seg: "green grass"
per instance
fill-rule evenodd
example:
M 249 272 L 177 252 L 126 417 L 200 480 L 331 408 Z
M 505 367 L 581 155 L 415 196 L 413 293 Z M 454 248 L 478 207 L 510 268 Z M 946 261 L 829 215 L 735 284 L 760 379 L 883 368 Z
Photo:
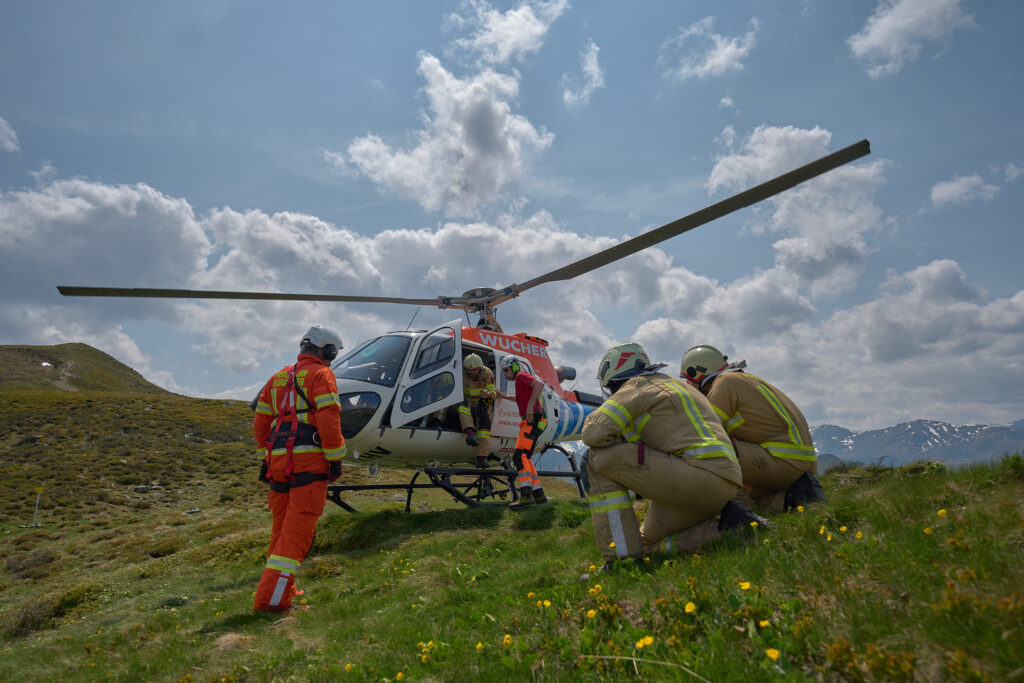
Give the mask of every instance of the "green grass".
M 0 466 L 6 485 L 0 523 L 0 681 L 96 680 L 307 681 L 454 680 L 694 680 L 1007 680 L 1024 675 L 1024 570 L 1022 566 L 1024 461 L 1018 456 L 953 472 L 925 462 L 896 469 L 862 467 L 823 476 L 829 503 L 773 518 L 773 528 L 721 539 L 698 554 L 676 557 L 652 556 L 601 575 L 587 505 L 554 483 L 555 503 L 516 514 L 501 508 L 466 509 L 439 492 L 417 492 L 414 502 L 428 504 L 428 512 L 405 514 L 391 492 L 363 492 L 346 497 L 363 511 L 351 515 L 329 503 L 298 581 L 312 609 L 284 615 L 256 614 L 251 608 L 270 525 L 249 439 L 250 415 L 244 404 L 194 399 L 36 389 L 6 392 L 0 400 Z M 43 486 L 38 528 L 24 528 L 32 519 L 37 486 Z M 345 472 L 347 482 L 369 481 L 354 463 Z M 408 473 L 385 471 L 385 480 L 397 481 Z M 163 487 L 136 494 L 136 485 Z

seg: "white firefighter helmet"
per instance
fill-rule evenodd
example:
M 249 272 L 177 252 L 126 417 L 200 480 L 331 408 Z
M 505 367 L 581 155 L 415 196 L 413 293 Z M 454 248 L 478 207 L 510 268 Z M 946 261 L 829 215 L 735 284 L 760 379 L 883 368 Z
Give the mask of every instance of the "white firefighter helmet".
M 467 370 L 478 370 L 483 368 L 483 362 L 480 356 L 475 353 L 471 353 L 464 358 L 464 368 Z
M 342 340 L 338 334 L 330 328 L 324 325 L 314 325 L 309 328 L 300 341 L 300 346 L 310 345 L 320 349 L 324 359 L 329 362 L 337 356 L 338 351 L 343 348 Z
M 513 355 L 503 357 L 500 363 L 500 368 L 501 372 L 509 370 L 517 374 L 525 369 L 522 359 Z
M 699 387 L 714 377 L 727 367 L 727 356 L 723 355 L 718 349 L 709 345 L 697 345 L 687 350 L 682 358 L 680 376 L 688 379 Z
M 606 352 L 599 366 L 597 377 L 602 389 L 610 390 L 610 383 L 617 381 L 621 381 L 633 376 L 650 367 L 650 360 L 641 346 L 637 343 L 630 341 L 625 341 L 614 346 Z

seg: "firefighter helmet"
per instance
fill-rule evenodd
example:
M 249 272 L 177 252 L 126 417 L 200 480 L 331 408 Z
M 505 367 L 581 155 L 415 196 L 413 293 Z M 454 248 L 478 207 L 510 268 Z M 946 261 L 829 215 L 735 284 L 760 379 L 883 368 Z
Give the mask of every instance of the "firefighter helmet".
M 318 349 L 324 360 L 328 362 L 332 361 L 343 347 L 342 341 L 339 335 L 332 329 L 324 325 L 313 325 L 303 336 L 300 342 L 300 347 L 312 346 Z
M 707 345 L 698 345 L 691 348 L 684 353 L 681 364 L 680 376 L 688 379 L 699 387 L 706 382 L 718 374 L 728 366 L 727 357 L 714 347 Z
M 501 360 L 500 367 L 501 372 L 509 370 L 517 374 L 525 369 L 525 367 L 522 361 L 519 357 L 512 355 L 506 356 Z
M 603 389 L 610 389 L 609 385 L 614 382 L 620 382 L 633 376 L 650 367 L 650 360 L 640 345 L 634 342 L 628 341 L 616 345 L 607 351 L 600 363 L 597 378 Z
M 464 358 L 464 369 L 471 371 L 483 369 L 483 363 L 481 357 L 475 353 L 471 353 Z

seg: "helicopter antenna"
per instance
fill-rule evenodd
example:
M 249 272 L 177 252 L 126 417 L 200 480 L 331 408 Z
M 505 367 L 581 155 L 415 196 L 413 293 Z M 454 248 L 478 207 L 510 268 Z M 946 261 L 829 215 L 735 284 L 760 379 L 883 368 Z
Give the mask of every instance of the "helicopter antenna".
M 419 311 L 421 307 L 417 306 L 415 311 L 414 312 L 412 317 L 407 325 L 406 330 L 406 331 L 410 330 L 413 322 L 418 314 Z

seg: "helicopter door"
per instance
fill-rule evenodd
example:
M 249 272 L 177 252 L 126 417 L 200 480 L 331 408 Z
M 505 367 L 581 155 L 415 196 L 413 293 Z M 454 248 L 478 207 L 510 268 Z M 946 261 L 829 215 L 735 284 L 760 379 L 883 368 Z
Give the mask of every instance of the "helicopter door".
M 394 426 L 405 425 L 442 408 L 462 400 L 463 386 L 461 359 L 461 321 L 457 319 L 436 328 L 415 341 L 412 346 L 411 360 L 404 371 L 398 386 L 391 421 Z

